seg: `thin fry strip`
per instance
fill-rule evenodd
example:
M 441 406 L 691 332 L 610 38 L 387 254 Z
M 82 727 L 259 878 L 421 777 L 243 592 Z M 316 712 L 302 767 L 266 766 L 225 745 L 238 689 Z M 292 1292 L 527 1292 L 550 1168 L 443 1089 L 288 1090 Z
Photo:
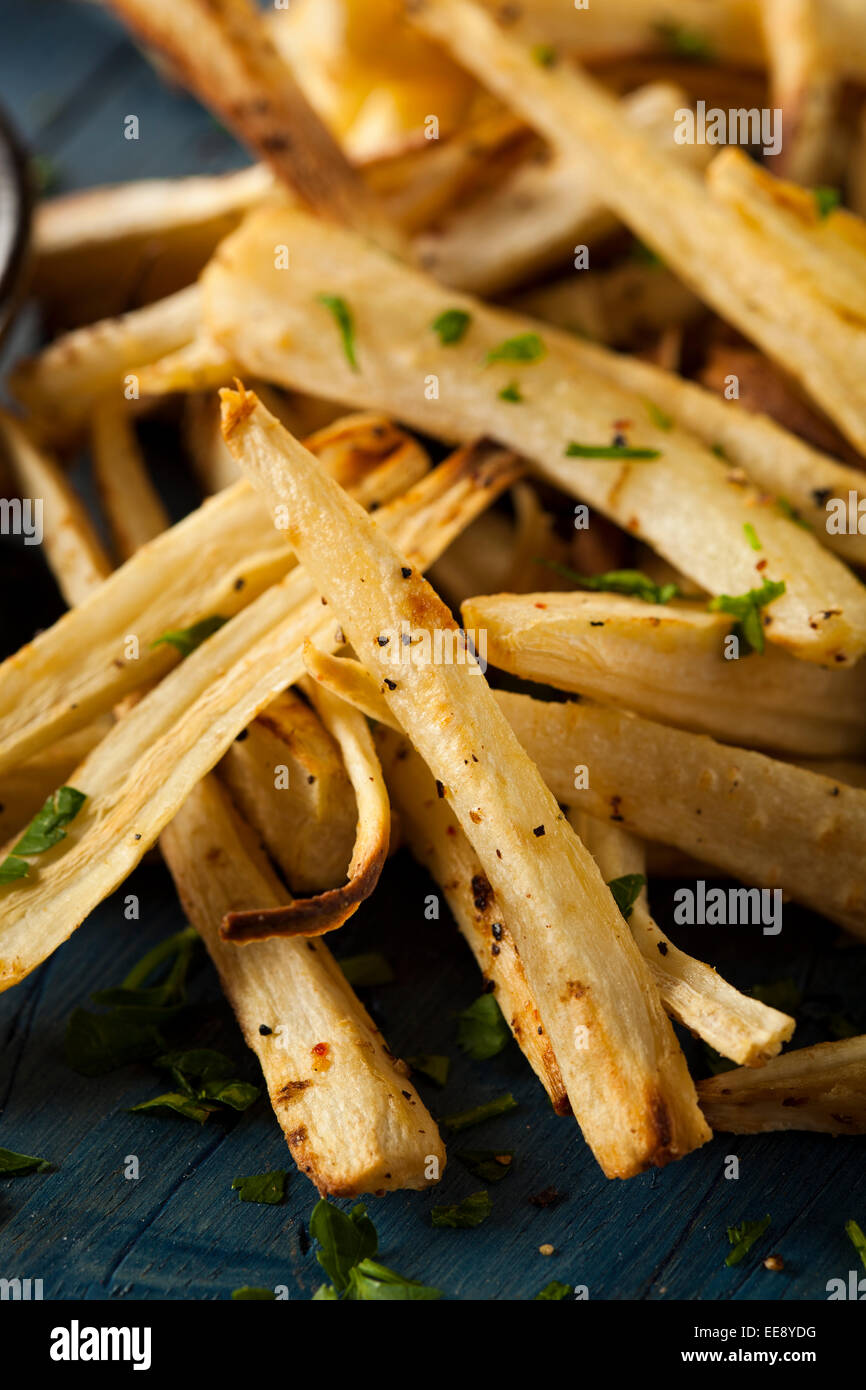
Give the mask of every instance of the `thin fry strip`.
M 557 799 L 604 821 L 612 821 L 644 839 L 664 843 L 745 883 L 781 891 L 866 938 L 866 880 L 860 847 L 866 830 L 866 796 L 846 766 L 847 780 L 798 766 L 586 701 L 557 703 L 496 691 L 497 703 Z M 344 658 L 337 664 L 307 646 L 307 666 L 316 679 L 351 701 L 371 717 L 397 728 L 377 682 L 357 663 Z
M 16 398 L 33 414 L 42 435 L 49 440 L 69 440 L 82 430 L 96 401 L 109 395 L 123 400 L 125 379 L 136 374 L 136 369 L 189 343 L 195 338 L 200 322 L 200 298 L 197 284 L 164 299 L 116 318 L 78 328 L 58 339 L 37 356 L 20 362 L 10 375 L 10 387 Z M 128 398 L 134 399 L 135 383 L 127 382 Z
M 767 638 L 807 660 L 837 664 L 858 659 L 866 646 L 866 592 L 843 565 L 802 528 L 770 506 L 761 510 L 763 555 L 756 556 L 744 527 L 753 521 L 760 496 L 689 432 L 655 422 L 644 400 L 591 367 L 582 345 L 571 336 L 447 290 L 342 232 L 291 211 L 254 213 L 224 244 L 202 278 L 206 325 L 223 350 L 257 375 L 311 392 L 385 409 L 442 439 L 494 437 L 532 461 L 544 477 L 592 505 L 651 546 L 710 593 L 737 595 L 769 577 L 787 586 L 768 612 Z M 323 282 L 350 307 L 355 323 L 355 368 L 330 337 L 310 334 L 310 323 Z M 458 342 L 442 344 L 432 326 L 453 309 L 468 316 L 466 331 Z M 268 250 L 278 239 L 291 247 L 292 275 L 274 271 Z M 620 436 L 625 421 L 627 445 L 641 450 L 638 458 L 594 455 Z M 516 381 L 521 399 L 516 403 L 501 396 Z
M 344 879 L 352 852 L 356 821 L 354 794 L 337 745 L 309 704 L 293 690 L 287 690 L 270 702 L 264 711 L 246 728 L 244 738 L 233 743 L 216 769 L 241 816 L 250 824 L 293 893 L 300 895 L 321 892 Z
M 83 598 L 81 604 L 0 666 L 0 773 L 75 728 L 109 710 L 126 695 L 163 674 L 178 657 L 169 644 L 152 645 L 168 631 L 185 628 L 211 616 L 231 617 L 295 567 L 295 558 L 247 482 L 241 481 L 204 505 L 139 552 L 105 581 L 105 586 Z M 419 480 L 427 465 L 422 452 L 402 446 L 406 436 L 367 416 L 353 430 L 354 447 L 339 424 L 311 442 L 347 486 L 355 487 L 366 504 L 379 505 Z M 379 456 L 384 460 L 371 475 L 370 466 Z
M 689 603 L 654 604 L 620 594 L 599 592 L 503 594 L 467 599 L 461 609 L 465 627 L 485 635 L 487 661 L 510 673 L 633 710 L 647 717 L 733 743 L 806 757 L 857 755 L 866 749 L 866 666 L 831 671 L 797 660 L 775 647 L 753 658 L 738 644 L 739 659 L 727 659 L 734 619 Z
M 837 1134 L 866 1133 L 866 1037 L 860 1036 L 787 1052 L 758 1070 L 746 1069 L 724 1072 L 698 1084 L 701 1107 L 714 1130 L 748 1134 L 772 1131 L 805 1130 Z
M 312 700 L 325 726 L 339 744 L 357 803 L 357 833 L 346 885 L 303 899 L 296 899 L 290 903 L 252 904 L 244 910 L 233 909 L 225 915 L 221 928 L 222 939 L 240 945 L 285 936 L 317 937 L 341 927 L 374 890 L 388 854 L 390 835 L 390 806 L 377 754 L 366 721 L 358 712 L 330 692 L 305 682 L 302 687 Z
M 412 854 L 440 884 L 458 926 L 473 953 L 485 980 L 489 981 L 511 1032 L 545 1089 L 557 1115 L 567 1115 L 572 1112 L 558 1064 L 510 932 L 500 913 L 495 893 L 445 798 L 437 796 L 435 781 L 407 739 L 379 729 L 376 739 L 390 792 Z
M 141 40 L 165 53 L 187 86 L 228 123 L 256 154 L 263 158 L 308 207 L 354 228 L 396 251 L 402 243 L 333 136 L 309 104 L 291 70 L 278 53 L 260 10 L 247 0 L 112 0 L 112 6 Z
M 70 935 L 94 907 L 128 875 L 201 778 L 213 768 L 233 740 L 274 697 L 304 674 L 302 644 L 308 636 L 325 646 L 339 646 L 334 617 L 314 591 L 304 571 L 296 568 L 197 648 L 124 717 L 73 774 L 75 787 L 88 797 L 62 843 L 40 855 L 38 868 L 2 891 L 0 926 L 0 991 L 20 981 Z M 377 512 L 378 525 L 390 529 L 418 567 L 425 567 L 504 489 L 512 485 L 520 469 L 509 456 L 485 450 L 466 451 L 445 462 L 406 495 Z
M 159 839 L 186 912 L 204 940 L 247 1042 L 262 1066 L 271 1103 L 298 1167 L 324 1195 L 343 1197 L 431 1185 L 445 1168 L 445 1152 L 437 1128 L 407 1076 L 407 1068 L 395 1059 L 323 943 L 275 939 L 239 950 L 223 942 L 218 926 L 225 915 L 254 905 L 281 904 L 285 893 L 215 779 L 210 776 L 196 786 Z
M 644 885 L 629 913 L 628 924 L 647 962 L 669 1014 L 723 1055 L 747 1067 L 759 1067 L 776 1055 L 795 1030 L 795 1019 L 737 991 L 711 967 L 678 949 L 657 925 L 650 913 L 647 891 Z M 642 843 L 620 827 L 572 810 L 568 815 L 573 826 L 595 858 L 606 882 L 630 875 L 646 876 L 646 855 Z
M 94 530 L 82 502 L 52 458 L 33 443 L 20 422 L 7 412 L 0 410 L 0 449 L 23 499 L 41 510 L 31 518 L 34 522 L 41 515 L 42 540 L 48 561 L 56 577 L 63 597 L 70 606 L 76 605 L 111 573 L 111 562 Z
M 616 101 L 588 76 L 565 64 L 546 69 L 533 60 L 530 50 L 512 39 L 482 9 L 466 0 L 413 0 L 412 17 L 533 126 L 559 147 L 581 143 L 604 178 L 608 205 L 670 264 L 684 282 L 788 370 L 861 451 L 866 451 L 866 339 L 863 320 L 838 313 L 830 301 L 803 284 L 797 265 L 784 260 L 779 247 L 752 225 L 715 201 L 699 181 L 622 119 Z
M 91 450 L 94 475 L 119 560 L 127 560 L 145 544 L 169 528 L 170 522 L 167 511 L 152 486 L 128 411 L 114 402 L 106 401 L 97 407 L 92 418 Z
M 555 1051 L 572 1108 L 603 1170 L 610 1176 L 630 1176 L 652 1164 L 664 1164 L 706 1141 L 706 1130 L 698 1118 L 691 1079 L 642 959 L 595 867 L 503 719 L 479 669 L 465 647 L 449 661 L 402 659 L 404 628 L 423 630 L 430 641 L 457 636 L 453 618 L 413 565 L 342 491 L 330 484 L 311 456 L 246 391 L 222 392 L 224 434 L 235 456 L 272 505 L 287 505 L 293 519 L 291 539 L 302 562 L 337 614 L 349 640 L 385 684 L 385 698 L 434 774 L 442 781 L 451 805 L 501 903 Z M 335 552 L 341 545 L 352 557 L 351 567 L 342 563 Z

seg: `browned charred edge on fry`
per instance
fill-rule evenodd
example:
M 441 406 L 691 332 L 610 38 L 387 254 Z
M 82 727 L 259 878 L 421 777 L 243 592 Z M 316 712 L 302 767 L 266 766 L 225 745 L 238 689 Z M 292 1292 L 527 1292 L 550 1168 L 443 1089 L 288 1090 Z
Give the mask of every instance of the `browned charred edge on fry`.
M 317 937 L 338 929 L 372 893 L 378 881 L 388 853 L 388 843 L 376 847 L 375 853 L 365 862 L 345 885 L 305 899 L 298 899 L 286 905 L 260 910 L 255 909 L 229 913 L 223 918 L 220 929 L 221 938 L 239 945 L 276 937 Z

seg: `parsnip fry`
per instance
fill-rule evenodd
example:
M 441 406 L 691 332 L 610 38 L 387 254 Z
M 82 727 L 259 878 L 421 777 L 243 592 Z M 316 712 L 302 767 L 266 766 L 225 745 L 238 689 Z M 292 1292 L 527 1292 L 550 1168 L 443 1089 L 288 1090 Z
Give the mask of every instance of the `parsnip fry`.
M 439 781 L 500 902 L 557 1056 L 570 1103 L 601 1166 L 609 1176 L 629 1176 L 653 1164 L 664 1164 L 706 1141 L 706 1130 L 697 1117 L 692 1083 L 645 966 L 597 870 L 501 716 L 478 667 L 459 640 L 453 618 L 417 570 L 349 498 L 329 482 L 313 458 L 241 389 L 222 392 L 224 433 L 233 453 L 272 505 L 287 505 L 292 518 L 291 541 L 304 565 L 338 616 L 349 640 L 385 684 L 387 701 Z M 451 640 L 452 659 L 438 662 L 412 651 L 414 629 L 429 642 Z M 338 556 L 341 549 L 352 558 L 349 566 Z
M 568 335 L 447 291 L 342 231 L 317 224 L 301 213 L 257 212 L 225 242 L 202 278 L 206 326 L 227 353 L 255 374 L 294 387 L 364 405 L 377 404 L 430 433 L 448 439 L 494 437 L 529 458 L 547 479 L 572 492 L 644 540 L 709 592 L 735 595 L 754 588 L 758 575 L 786 583 L 786 592 L 772 604 L 767 637 L 803 658 L 823 663 L 857 660 L 866 646 L 866 593 L 849 572 L 802 528 L 769 507 L 761 512 L 763 556 L 757 557 L 743 528 L 752 521 L 758 494 L 690 433 L 654 422 L 645 399 L 622 388 L 589 364 L 599 353 Z M 356 368 L 345 358 L 331 323 L 311 333 L 311 316 L 326 312 L 315 300 L 324 284 L 352 310 Z M 609 449 L 622 421 L 628 421 L 627 446 L 651 452 L 648 458 L 575 456 L 575 450 Z M 454 308 L 470 316 L 459 342 L 441 343 L 432 325 Z M 291 247 L 292 275 L 275 271 L 269 249 L 277 240 Z M 516 380 L 521 400 L 500 398 Z
M 366 721 L 355 709 L 328 691 L 305 683 L 304 689 L 308 691 L 325 726 L 340 746 L 346 770 L 354 792 L 357 810 L 357 833 L 346 884 L 288 904 L 252 904 L 244 910 L 233 909 L 225 915 L 221 930 L 224 941 L 242 944 L 282 936 L 319 936 L 339 928 L 371 894 L 377 883 L 388 854 L 390 835 L 390 806 L 379 762 Z
M 738 1133 L 754 1133 L 784 1130 L 804 1130 L 839 1134 L 866 1133 L 866 1037 L 860 1036 L 786 1052 L 759 1070 L 743 1069 L 726 1072 L 699 1083 L 700 1104 L 713 1129 Z
M 617 218 L 605 207 L 593 164 L 579 145 L 573 145 L 544 163 L 532 155 L 492 188 L 461 204 L 416 239 L 417 261 L 444 284 L 483 295 L 499 293 L 575 256 L 576 246 L 593 247 L 618 229 Z M 621 102 L 621 118 L 632 122 L 655 142 L 694 165 L 706 162 L 707 147 L 679 148 L 673 145 L 674 113 L 688 101 L 685 93 L 668 83 L 656 83 L 630 94 Z
M 111 726 L 111 717 L 103 717 L 67 736 L 5 774 L 0 780 L 0 844 L 4 844 L 20 833 L 45 803 L 46 799 L 61 786 L 68 784 L 73 771 L 107 733 Z
M 628 916 L 629 926 L 650 968 L 665 1007 L 671 1015 L 723 1055 L 745 1066 L 759 1067 L 776 1054 L 794 1032 L 795 1019 L 737 991 L 711 967 L 679 950 L 656 924 L 650 913 L 646 887 L 642 888 Z M 570 811 L 569 820 L 594 857 L 607 883 L 633 874 L 646 878 L 646 856 L 642 842 L 615 824 L 594 819 L 583 812 Z
M 94 529 L 81 500 L 53 459 L 34 443 L 21 423 L 5 411 L 0 411 L 0 453 L 8 465 L 22 500 L 42 510 L 31 517 L 33 523 L 41 514 L 42 542 L 64 599 L 71 607 L 80 602 L 111 573 L 111 562 Z
M 32 413 L 44 438 L 64 441 L 76 437 L 86 423 L 97 400 L 108 395 L 123 401 L 125 380 L 146 364 L 191 343 L 200 327 L 199 286 L 193 285 L 169 297 L 115 319 L 109 319 L 74 330 L 55 341 L 35 357 L 19 363 L 10 376 L 11 389 L 18 400 Z
M 332 887 L 344 877 L 351 857 L 356 815 L 353 792 L 336 743 L 304 700 L 290 689 L 277 696 L 246 729 L 243 739 L 233 743 L 217 768 L 220 777 L 228 787 L 235 805 L 258 835 L 294 894 L 316 894 Z
M 167 512 L 152 486 L 128 411 L 114 400 L 97 405 L 92 418 L 92 460 L 95 479 L 118 557 L 121 561 L 129 559 L 141 547 L 169 528 L 170 522 Z
M 858 772 L 847 764 L 839 778 L 833 765 L 803 768 L 745 749 L 728 747 L 710 739 L 587 702 L 555 703 L 497 691 L 499 706 L 560 804 L 571 804 L 595 817 L 621 825 L 644 839 L 664 843 L 741 881 L 782 891 L 866 938 L 866 878 L 858 846 L 866 829 L 866 792 L 860 789 Z M 371 716 L 393 726 L 379 684 L 351 660 L 335 661 L 306 647 L 306 665 L 315 678 Z
M 629 596 L 606 592 L 535 593 L 523 595 L 503 594 L 468 599 L 461 607 L 465 627 L 485 635 L 487 661 L 509 673 L 633 710 L 648 717 L 733 743 L 806 757 L 855 755 L 866 750 L 866 667 L 831 671 L 795 659 L 776 647 L 755 658 L 738 642 L 738 659 L 727 659 L 734 618 L 687 603 L 652 604 Z
M 438 796 L 434 779 L 407 739 L 379 730 L 377 742 L 391 795 L 412 854 L 440 884 L 457 923 L 484 976 L 489 981 L 511 1031 L 545 1089 L 557 1114 L 569 1115 L 570 1107 L 553 1049 L 531 993 L 507 923 L 502 921 L 496 897 L 479 861 L 458 824 L 445 798 Z
M 395 250 L 401 242 L 329 130 L 310 106 L 290 69 L 275 48 L 263 15 L 249 0 L 111 0 L 112 6 L 143 41 L 166 54 L 184 82 L 239 135 L 310 208 L 352 226 Z
M 152 645 L 168 631 L 186 628 L 212 616 L 231 617 L 294 567 L 294 556 L 247 482 L 240 482 L 198 509 L 131 559 L 97 590 L 84 599 L 78 609 L 66 615 L 0 667 L 0 772 L 112 707 L 123 697 L 166 671 L 177 656 L 170 644 Z M 327 452 L 327 462 L 347 486 L 357 487 L 366 504 L 381 504 L 415 482 L 427 467 L 423 453 L 378 418 L 363 417 L 353 432 L 338 427 L 319 436 L 312 446 Z M 380 445 L 382 464 L 369 475 Z
M 345 1197 L 404 1188 L 425 1188 L 440 1177 L 446 1154 L 434 1122 L 406 1076 L 405 1066 L 394 1059 L 324 943 L 284 940 L 257 943 L 241 951 L 222 942 L 218 926 L 225 913 L 284 900 L 284 891 L 213 777 L 197 785 L 161 836 L 160 845 L 174 877 L 184 909 L 203 938 L 247 1042 L 261 1062 L 272 1106 L 298 1166 L 323 1195 Z
M 412 16 L 506 102 L 558 147 L 570 147 L 577 142 L 591 155 L 607 206 L 661 255 L 691 289 L 789 370 L 860 451 L 866 451 L 866 324 L 858 313 L 839 312 L 831 298 L 803 276 L 799 257 L 786 255 L 787 246 L 767 237 L 759 226 L 718 203 L 701 183 L 642 134 L 622 120 L 617 102 L 589 77 L 564 64 L 544 68 L 481 9 L 467 0 L 414 0 Z M 834 277 L 831 258 L 822 258 L 830 285 Z M 787 196 L 787 187 L 779 182 L 775 195 L 781 203 Z M 729 149 L 720 158 L 725 160 L 738 153 Z
M 69 936 L 94 907 L 126 877 L 199 781 L 216 763 L 234 739 L 276 695 L 303 675 L 302 643 L 310 636 L 324 645 L 339 646 L 334 617 L 322 603 L 302 569 L 295 569 L 194 650 L 123 718 L 73 774 L 73 785 L 88 797 L 63 842 L 42 854 L 30 877 L 3 887 L 0 920 L 0 990 L 17 983 Z M 519 472 L 512 459 L 489 449 L 458 454 L 438 467 L 403 497 L 377 512 L 378 525 L 391 530 L 417 566 L 425 567 Z

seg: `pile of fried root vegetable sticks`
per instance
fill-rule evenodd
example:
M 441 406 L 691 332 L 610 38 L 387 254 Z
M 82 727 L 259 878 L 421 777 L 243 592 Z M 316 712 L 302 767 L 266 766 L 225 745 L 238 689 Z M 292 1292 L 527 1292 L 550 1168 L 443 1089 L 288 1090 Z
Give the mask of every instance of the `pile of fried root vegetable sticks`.
M 18 410 L 0 416 L 8 486 L 45 502 L 44 548 L 69 611 L 0 666 L 0 988 L 12 987 L 48 958 L 157 843 L 263 1073 L 295 1162 L 323 1194 L 427 1187 L 446 1159 L 436 1124 L 323 942 L 372 894 L 390 848 L 402 842 L 436 879 L 516 1039 L 559 1115 L 573 1114 L 605 1175 L 624 1178 L 687 1155 L 720 1130 L 812 1129 L 850 1135 L 866 1129 L 866 1037 L 786 1050 L 796 1023 L 680 950 L 653 922 L 644 881 L 662 862 L 782 893 L 855 937 L 866 937 L 866 634 L 866 536 L 827 527 L 827 498 L 860 499 L 866 436 L 866 223 L 866 133 L 850 142 L 849 207 L 829 207 L 810 187 L 838 145 L 837 88 L 866 79 L 866 22 L 840 1 L 820 7 L 830 38 L 774 26 L 782 6 L 737 7 L 720 4 L 697 80 L 723 93 L 765 75 L 737 76 L 733 60 L 750 43 L 790 124 L 779 176 L 738 149 L 676 146 L 670 132 L 684 101 L 640 5 L 506 7 L 451 0 L 366 6 L 364 42 L 350 2 L 339 54 L 324 54 L 309 2 L 266 18 L 247 0 L 111 0 L 133 33 L 262 160 L 237 174 L 98 189 L 41 205 L 31 288 L 59 336 L 10 375 Z M 208 498 L 172 526 L 143 461 L 136 420 L 155 409 L 181 412 L 184 442 Z M 63 467 L 86 441 L 115 553 L 109 558 Z M 670 1022 L 676 1020 L 737 1066 L 695 1086 Z M 360 96 L 349 78 L 374 52 L 416 75 L 407 95 L 377 69 Z M 706 381 L 680 375 L 681 352 L 696 324 L 713 338 Z M 599 270 L 550 279 L 571 247 L 614 246 Z M 538 686 L 535 695 L 491 688 L 476 661 L 481 633 L 490 665 Z M 715 389 L 733 363 L 765 408 L 750 408 Z M 627 878 L 640 887 L 626 918 L 608 884 Z M 438 139 L 416 138 L 420 111 L 440 110 Z M 21 835 L 48 797 L 53 833 Z M 593 520 L 567 537 L 550 509 Z M 621 254 L 630 232 L 648 254 Z M 423 439 L 446 446 L 435 467 Z M 137 307 L 116 302 L 136 284 Z

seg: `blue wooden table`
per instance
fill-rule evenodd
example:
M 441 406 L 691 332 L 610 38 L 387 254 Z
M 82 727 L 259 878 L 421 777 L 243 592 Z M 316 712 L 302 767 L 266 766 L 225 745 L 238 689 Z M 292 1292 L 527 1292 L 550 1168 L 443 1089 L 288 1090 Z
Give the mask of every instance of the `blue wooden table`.
M 426 921 L 423 901 L 434 886 L 401 854 L 389 865 L 376 895 L 337 939 L 338 955 L 379 949 L 395 968 L 395 982 L 363 993 L 397 1053 L 444 1052 L 454 1059 L 445 1091 L 418 1082 L 434 1114 L 449 1113 L 511 1089 L 520 1110 L 468 1133 L 450 1147 L 515 1149 L 515 1169 L 492 1192 L 493 1214 L 477 1231 L 431 1230 L 429 1208 L 474 1192 L 480 1184 L 453 1157 L 439 1190 L 428 1195 L 398 1194 L 369 1201 L 385 1263 L 463 1300 L 527 1300 L 551 1280 L 587 1285 L 590 1299 L 824 1299 L 827 1282 L 858 1266 L 843 1227 L 850 1216 L 866 1227 L 866 1140 L 787 1134 L 738 1139 L 723 1135 L 681 1164 L 625 1183 L 603 1180 L 572 1121 L 557 1119 L 515 1045 L 485 1064 L 468 1061 L 457 1050 L 455 1014 L 479 994 L 478 972 L 452 923 Z M 49 1158 L 58 1166 L 54 1173 L 0 1181 L 0 1277 L 39 1278 L 48 1298 L 226 1299 L 238 1285 L 287 1285 L 293 1298 L 308 1299 L 322 1279 L 305 1230 L 316 1194 L 292 1164 L 266 1099 L 228 1126 L 128 1112 L 160 1089 L 151 1070 L 133 1066 L 96 1080 L 70 1071 L 64 1056 L 65 1021 L 95 990 L 117 984 L 146 949 L 183 924 L 166 869 L 156 861 L 142 864 L 124 890 L 140 895 L 141 922 L 125 921 L 120 893 L 108 901 L 41 970 L 0 999 L 0 1146 Z M 50 0 L 0 0 L 0 94 L 34 149 L 51 160 L 60 190 L 152 176 L 218 171 L 244 162 L 235 144 L 193 100 L 163 85 L 110 18 L 93 6 Z M 781 938 L 758 939 L 747 929 L 673 929 L 679 945 L 714 962 L 740 986 L 791 976 L 806 998 L 797 1040 L 804 1044 L 828 1037 L 825 1016 L 837 1009 L 864 1024 L 866 948 L 840 945 L 837 931 L 813 916 L 790 909 Z M 0 549 L 0 593 L 19 595 L 5 614 L 5 650 L 57 616 L 60 601 L 39 559 L 4 542 Z M 209 964 L 201 958 L 193 980 L 191 1026 L 198 1042 L 228 1051 L 249 1080 L 257 1078 Z M 281 1167 L 291 1170 L 285 1206 L 242 1205 L 230 1188 L 234 1177 Z M 725 1268 L 727 1226 L 771 1214 L 771 1230 L 739 1267 Z M 669 920 L 670 890 L 659 884 L 653 898 L 660 921 Z M 701 1047 L 685 1040 L 696 1075 L 708 1074 Z M 123 117 L 139 115 L 140 141 L 123 140 Z M 761 1261 L 776 1250 L 785 1258 L 784 1273 L 767 1272 Z M 739 1178 L 725 1179 L 725 1160 L 739 1155 Z M 560 1195 L 554 1206 L 530 1200 L 551 1187 Z M 124 1177 L 129 1155 L 138 1157 L 138 1179 Z

